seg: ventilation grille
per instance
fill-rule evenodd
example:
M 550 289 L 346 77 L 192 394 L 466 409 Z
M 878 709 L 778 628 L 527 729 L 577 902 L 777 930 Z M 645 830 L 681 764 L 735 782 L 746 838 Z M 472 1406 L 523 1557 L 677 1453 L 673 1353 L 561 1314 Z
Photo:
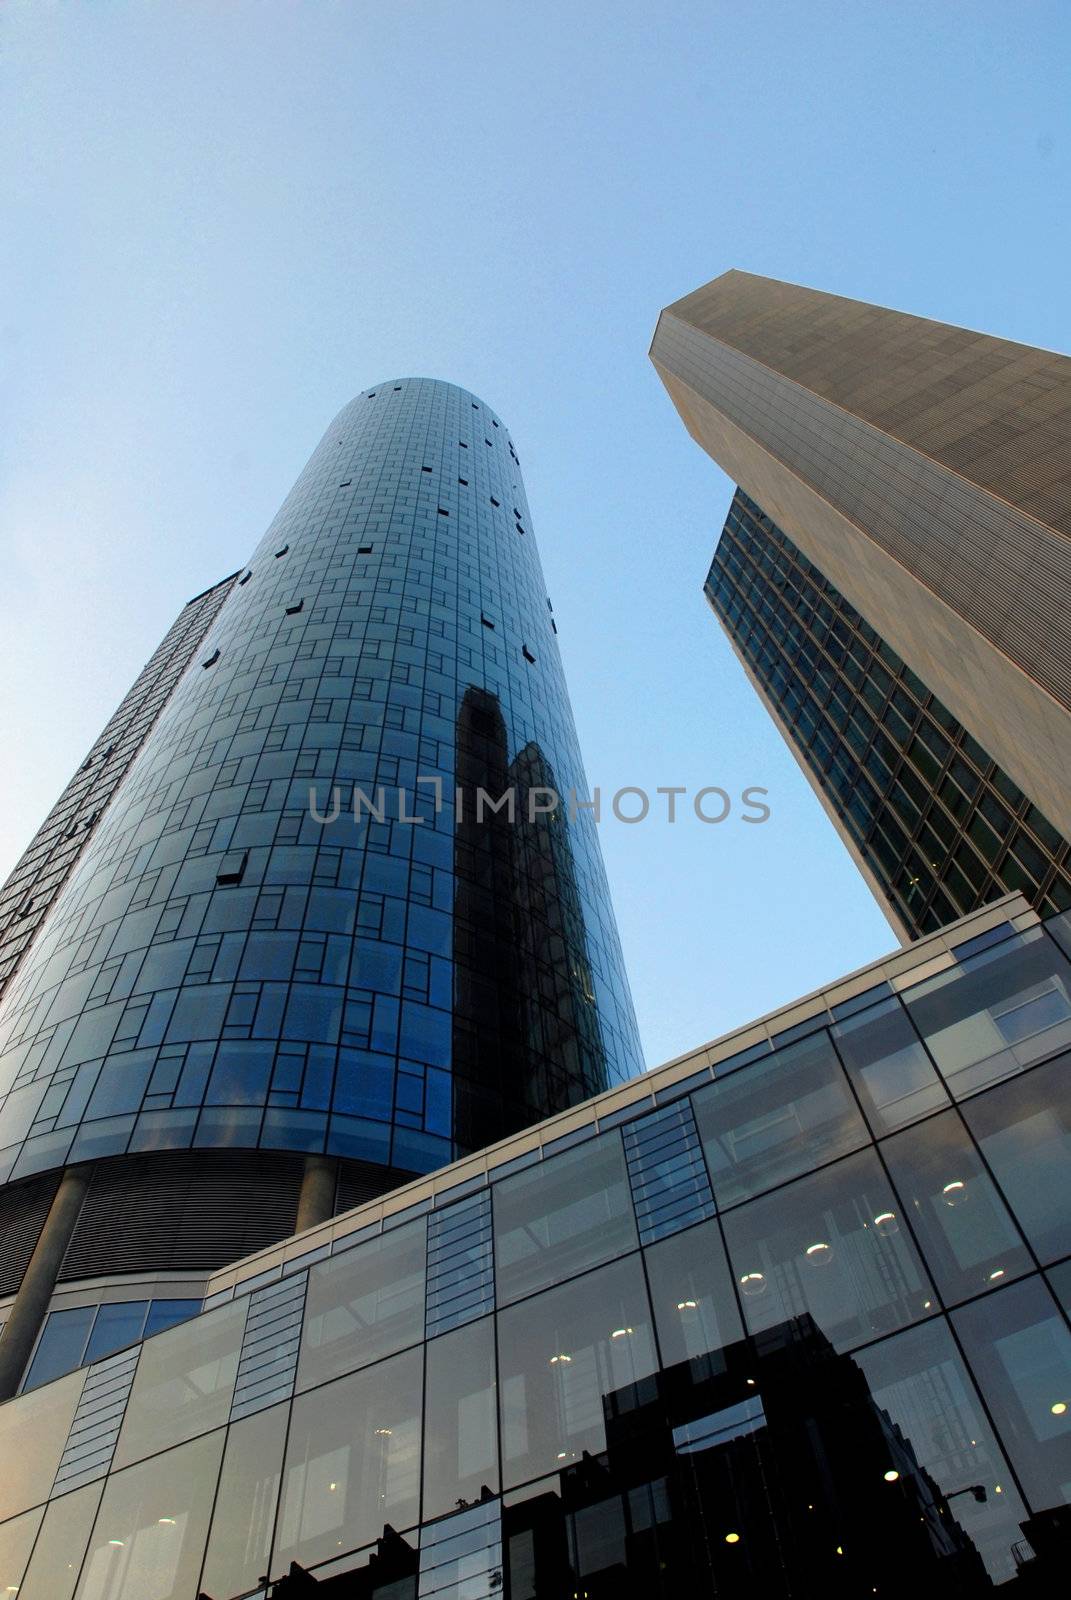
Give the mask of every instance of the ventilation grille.
M 57 1472 L 53 1490 L 54 1495 L 65 1493 L 106 1475 L 109 1471 L 141 1349 L 140 1344 L 92 1365 L 86 1377 L 68 1438 Z
M 716 1209 L 690 1102 L 685 1098 L 624 1128 L 625 1148 L 641 1243 L 646 1244 L 711 1217 Z
M 232 1422 L 293 1396 L 300 1344 L 308 1274 L 304 1272 L 251 1294 L 230 1418 Z
M 63 1282 L 110 1273 L 156 1270 L 200 1270 L 218 1267 L 279 1241 L 293 1231 L 303 1168 L 300 1156 L 209 1151 L 181 1152 L 123 1159 L 97 1167 L 59 1276 Z
M 40 1179 L 0 1191 L 0 1295 L 13 1294 L 19 1286 L 35 1247 L 60 1181 L 60 1173 L 54 1173 Z
M 429 1338 L 479 1318 L 494 1309 L 494 1291 L 490 1191 L 483 1189 L 469 1198 L 431 1213 L 428 1224 L 426 1329 Z
M 423 1529 L 421 1533 L 419 1591 L 420 1600 L 500 1600 L 502 1588 L 501 1502 L 491 1498 Z

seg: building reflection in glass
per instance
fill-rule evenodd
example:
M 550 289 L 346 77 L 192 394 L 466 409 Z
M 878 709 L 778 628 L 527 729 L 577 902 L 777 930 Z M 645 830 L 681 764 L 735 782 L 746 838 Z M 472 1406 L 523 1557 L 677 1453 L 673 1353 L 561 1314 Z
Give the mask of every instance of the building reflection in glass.
M 504 1518 L 511 1600 L 543 1600 L 580 1593 L 588 1600 L 626 1600 L 708 1593 L 721 1596 L 904 1595 L 915 1585 L 948 1596 L 973 1596 L 992 1587 L 981 1553 L 961 1520 L 963 1505 L 981 1510 L 970 1490 L 980 1462 L 953 1451 L 947 1460 L 963 1481 L 939 1481 L 921 1464 L 912 1441 L 876 1398 L 858 1361 L 838 1353 L 806 1315 L 725 1348 L 716 1356 L 680 1363 L 603 1397 L 607 1450 L 569 1464 L 558 1476 L 507 1497 Z M 1009 1496 L 1004 1557 L 1018 1532 L 1013 1496 Z
M 567 814 L 561 806 L 549 812 L 546 792 L 557 793 L 554 771 L 538 745 L 530 742 L 510 761 L 507 727 L 497 695 L 472 685 L 463 696 L 457 719 L 457 788 L 462 798 L 455 830 L 454 964 L 456 989 L 453 1028 L 454 1123 L 459 1152 L 479 1148 L 546 1115 L 579 1103 L 609 1085 Z M 514 796 L 511 809 L 478 802 L 481 790 L 495 805 L 506 792 Z

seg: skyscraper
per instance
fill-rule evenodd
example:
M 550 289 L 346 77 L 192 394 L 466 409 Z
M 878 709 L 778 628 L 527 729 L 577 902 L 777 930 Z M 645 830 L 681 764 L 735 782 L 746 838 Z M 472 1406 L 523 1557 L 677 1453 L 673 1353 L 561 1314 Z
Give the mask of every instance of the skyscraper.
M 586 787 L 515 447 L 503 423 L 476 397 L 447 383 L 408 378 L 363 392 L 333 421 L 245 570 L 240 573 L 95 828 L 0 1005 L 0 1178 L 9 1251 L 3 1291 L 23 1285 L 0 1343 L 0 1369 L 18 1364 L 55 1287 L 112 1273 L 194 1274 L 582 1100 L 639 1070 L 639 1048 L 593 820 L 568 800 Z M 515 811 L 481 809 L 480 789 L 495 804 L 512 788 Z
M 1071 464 L 1071 359 L 991 337 L 739 272 L 729 272 L 662 312 L 651 356 L 691 434 L 739 485 L 706 591 L 760 693 L 899 932 L 912 937 L 1015 888 L 1046 912 L 1064 908 L 1071 894 Z
M 82 852 L 107 805 L 238 576 L 236 572 L 188 602 L 97 739 L 0 890 L 0 995 L 29 947 L 73 865 Z

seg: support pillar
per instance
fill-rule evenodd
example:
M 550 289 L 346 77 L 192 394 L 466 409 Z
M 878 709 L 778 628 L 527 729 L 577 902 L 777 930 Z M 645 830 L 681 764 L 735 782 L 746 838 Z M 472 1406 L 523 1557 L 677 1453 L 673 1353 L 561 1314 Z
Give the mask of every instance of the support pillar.
M 304 1169 L 295 1222 L 295 1232 L 301 1232 L 329 1219 L 334 1216 L 338 1173 L 337 1159 L 316 1154 L 308 1154 L 305 1158 Z
M 79 1216 L 88 1189 L 89 1168 L 68 1168 L 63 1175 L 6 1322 L 0 1334 L 0 1402 L 9 1399 L 16 1393 L 55 1288 L 59 1271 Z

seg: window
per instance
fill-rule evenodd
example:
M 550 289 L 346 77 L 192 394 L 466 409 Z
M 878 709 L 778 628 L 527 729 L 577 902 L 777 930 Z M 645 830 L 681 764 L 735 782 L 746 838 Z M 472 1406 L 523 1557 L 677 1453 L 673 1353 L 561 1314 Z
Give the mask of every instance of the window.
M 497 1285 L 499 1304 L 519 1298 L 635 1248 L 637 1238 L 620 1135 L 612 1132 L 547 1160 L 493 1186 Z
M 307 1305 L 298 1370 L 298 1389 L 305 1389 L 419 1342 L 424 1335 L 425 1223 L 421 1218 L 318 1264 L 310 1272 Z
M 286 607 L 285 611 L 287 615 L 292 615 L 300 613 L 303 609 L 303 599 L 299 599 L 294 603 Z
M 638 1257 L 610 1264 L 577 1281 L 548 1291 L 498 1314 L 500 1389 L 504 1487 L 522 1483 L 580 1460 L 584 1452 L 597 1453 L 606 1448 L 606 1419 L 634 1408 L 638 1400 L 636 1386 L 657 1369 L 649 1306 Z
M 275 559 L 279 559 L 287 554 L 289 549 L 289 545 L 288 543 L 275 552 Z
M 1071 1336 L 1049 1291 L 1037 1275 L 986 1296 L 951 1313 L 954 1324 L 1026 1494 L 1036 1509 L 1057 1505 L 1066 1497 L 1066 1485 L 1071 1475 L 1071 1444 L 1066 1407 L 1071 1403 Z
M 537 661 L 535 656 L 528 648 L 525 644 L 522 648 L 522 653 L 525 659 L 530 663 L 534 664 Z
M 717 1223 L 710 1221 L 649 1246 L 644 1252 L 663 1365 L 674 1366 L 685 1361 L 702 1362 L 697 1375 L 723 1370 L 720 1363 L 703 1360 L 744 1337 L 725 1253 Z
M 228 886 L 240 884 L 245 872 L 248 860 L 248 851 L 226 851 L 222 857 L 216 875 L 216 883 L 222 886 Z
M 890 997 L 833 1026 L 832 1037 L 875 1135 L 879 1137 L 912 1123 L 949 1103 L 948 1096 L 902 1005 Z
M 949 1510 L 980 1553 L 995 1584 L 1015 1576 L 1011 1547 L 1020 1537 L 1019 1523 L 1026 1515 L 1004 1456 L 944 1319 L 934 1319 L 856 1353 L 851 1360 L 863 1371 L 877 1415 L 885 1412 L 891 1425 L 900 1429 L 921 1470 L 928 1473 L 945 1496 L 978 1482 L 987 1490 L 987 1500 L 979 1504 L 970 1494 L 958 1494 Z
M 469 480 L 463 477 L 458 477 L 458 483 L 463 486 L 469 486 Z
M 209 657 L 202 662 L 202 667 L 206 669 L 215 664 L 220 658 L 221 651 L 217 648 Z
M 1035 928 L 974 955 L 934 977 L 905 991 L 902 997 L 939 1068 L 958 1098 L 1021 1071 L 1024 1067 L 1071 1044 L 1071 968 L 1042 928 Z
M 433 470 L 431 466 L 425 465 L 421 468 L 422 473 L 431 474 Z
M 167 1331 L 143 1346 L 115 1455 L 117 1468 L 226 1423 L 229 1413 L 248 1301 L 239 1300 Z
M 294 1559 L 306 1567 L 377 1539 L 387 1521 L 400 1532 L 416 1524 L 419 1514 L 422 1350 L 414 1349 L 298 1397 L 294 1402 L 283 1479 L 282 1499 L 272 1571 L 284 1571 Z
M 369 554 L 373 552 L 373 546 L 369 544 L 367 545 L 362 545 L 358 547 L 357 553 L 362 555 L 365 554 Z
M 210 1595 L 231 1596 L 253 1590 L 267 1569 L 280 1481 L 289 1406 L 283 1403 L 236 1422 L 229 1430 L 202 1580 L 203 1589 Z
M 500 501 L 493 496 L 490 496 L 490 503 L 492 506 L 497 508 L 500 507 Z
M 196 1591 L 223 1449 L 224 1433 L 222 1428 L 175 1450 L 154 1457 L 108 1478 L 85 1561 L 78 1591 L 79 1600 L 106 1595 L 109 1600 L 139 1600 L 151 1594 L 155 1600 L 180 1600 Z
M 450 516 L 449 510 L 441 506 L 437 506 L 438 515 L 446 517 Z
M 962 1300 L 1031 1271 L 1032 1263 L 1014 1222 L 986 1171 L 956 1111 L 949 1110 L 883 1143 L 882 1151 L 905 1210 L 911 1221 L 934 1280 L 946 1304 Z
M 723 1208 L 770 1188 L 868 1142 L 867 1130 L 826 1031 L 822 1030 L 720 1078 L 694 1095 L 693 1103 L 718 1205 Z
M 252 571 L 246 571 L 238 581 L 240 586 L 244 585 L 249 582 L 252 576 Z
M 495 630 L 495 623 L 485 615 L 481 613 L 481 622 L 483 626 L 493 631 Z
M 424 1520 L 453 1511 L 461 1500 L 478 1501 L 484 1488 L 498 1490 L 496 1391 L 493 1318 L 488 1318 L 429 1341 L 427 1348 L 424 1455 Z
M 755 1334 L 806 1312 L 841 1351 L 920 1319 L 937 1308 L 934 1292 L 901 1218 L 899 1204 L 873 1151 L 867 1149 L 729 1212 L 722 1218 L 732 1269 L 738 1285 L 749 1332 Z
M 969 1100 L 963 1107 L 964 1116 L 1025 1234 L 1043 1263 L 1071 1254 L 1071 1091 L 1068 1086 L 1069 1057 L 1063 1056 Z

